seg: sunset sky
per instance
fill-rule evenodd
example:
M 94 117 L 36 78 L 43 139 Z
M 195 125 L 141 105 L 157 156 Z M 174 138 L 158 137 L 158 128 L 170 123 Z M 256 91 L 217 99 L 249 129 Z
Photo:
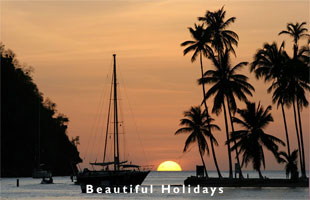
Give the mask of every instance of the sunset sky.
M 229 28 L 239 35 L 239 44 L 236 50 L 237 58 L 232 57 L 233 64 L 243 61 L 251 62 L 256 51 L 266 42 L 270 43 L 275 41 L 279 44 L 285 39 L 287 53 L 292 54 L 292 38 L 277 34 L 285 28 L 288 22 L 299 22 L 306 21 L 309 29 L 309 1 L 247 0 L 185 0 L 81 1 L 40 1 L 1 1 L 1 40 L 5 46 L 15 52 L 20 63 L 30 66 L 34 69 L 32 76 L 40 91 L 57 104 L 58 111 L 68 116 L 70 121 L 68 131 L 68 137 L 80 136 L 79 151 L 84 162 L 81 167 L 86 167 L 89 161 L 101 160 L 104 140 L 102 132 L 105 117 L 97 118 L 101 96 L 104 101 L 104 111 L 107 104 L 109 87 L 112 65 L 112 54 L 116 52 L 121 94 L 126 142 L 121 148 L 126 147 L 125 156 L 136 163 L 144 165 L 154 165 L 154 171 L 162 161 L 173 160 L 180 164 L 183 170 L 191 170 L 201 163 L 195 143 L 187 154 L 182 153 L 186 135 L 175 136 L 174 132 L 179 128 L 179 121 L 183 116 L 183 112 L 192 106 L 199 105 L 202 99 L 201 86 L 197 85 L 197 80 L 200 76 L 200 67 L 199 62 L 190 63 L 190 55 L 183 56 L 183 48 L 179 44 L 191 38 L 187 27 L 193 26 L 199 16 L 203 16 L 207 10 L 214 11 L 225 5 L 227 19 L 234 16 L 238 19 Z M 221 170 L 228 170 L 227 148 L 224 144 L 226 139 L 223 112 L 218 116 L 212 115 L 223 131 L 213 132 L 219 143 L 216 152 Z M 263 103 L 264 108 L 272 104 L 271 97 L 266 91 L 270 83 L 265 84 L 262 79 L 257 81 L 246 66 L 242 72 L 250 78 L 249 82 L 255 87 L 256 92 L 249 100 Z M 272 113 L 274 120 L 265 131 L 286 141 L 281 112 L 273 105 Z M 309 106 L 302 111 L 303 128 L 307 165 L 309 161 Z M 291 108 L 287 112 L 287 118 L 291 144 L 291 150 L 297 149 L 296 135 L 294 125 L 293 112 Z M 269 152 L 265 151 L 266 157 L 266 169 L 284 169 L 283 165 L 278 164 Z M 206 162 L 208 169 L 215 170 L 211 153 Z M 204 60 L 205 69 L 211 69 L 212 65 Z M 211 108 L 213 98 L 207 102 Z M 300 40 L 302 45 L 306 44 L 306 40 Z M 239 107 L 244 108 L 244 103 L 240 103 Z M 253 169 L 251 163 L 247 169 Z M 280 148 L 285 151 L 285 147 Z

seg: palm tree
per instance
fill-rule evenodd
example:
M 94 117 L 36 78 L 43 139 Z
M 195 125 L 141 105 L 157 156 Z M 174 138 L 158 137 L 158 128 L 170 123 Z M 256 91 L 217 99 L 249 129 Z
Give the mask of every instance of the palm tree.
M 186 152 L 190 144 L 196 142 L 198 143 L 198 147 L 201 159 L 205 170 L 206 176 L 207 177 L 209 176 L 208 175 L 205 163 L 203 157 L 203 156 L 206 149 L 208 154 L 209 154 L 209 150 L 207 142 L 205 138 L 206 137 L 210 138 L 211 144 L 212 146 L 213 144 L 218 145 L 217 141 L 216 140 L 211 131 L 212 130 L 220 130 L 220 128 L 216 125 L 210 123 L 214 120 L 213 119 L 207 116 L 205 111 L 202 112 L 200 106 L 196 106 L 198 107 L 191 107 L 190 111 L 185 111 L 183 116 L 187 117 L 180 120 L 180 125 L 184 126 L 176 131 L 175 134 L 177 135 L 181 133 L 190 133 L 185 143 L 184 150 L 182 151 Z
M 194 51 L 193 56 L 192 54 L 191 61 L 193 62 L 195 61 L 197 56 L 199 55 L 200 59 L 201 75 L 203 77 L 204 72 L 203 68 L 202 55 L 208 55 L 212 50 L 210 46 L 208 45 L 210 42 L 211 37 L 210 36 L 210 28 L 208 28 L 204 29 L 204 25 L 199 25 L 195 24 L 195 28 L 188 28 L 190 32 L 192 37 L 195 40 L 186 41 L 181 44 L 181 46 L 186 46 L 188 47 L 184 49 L 184 55 L 192 51 Z M 214 148 L 212 142 L 213 141 L 210 141 L 212 149 L 212 153 L 216 169 L 217 169 L 218 176 L 221 178 L 222 177 L 217 161 Z M 204 104 L 207 116 L 209 116 L 207 103 L 205 101 Z M 203 83 L 202 86 L 203 98 L 205 98 L 205 86 Z
M 265 133 L 263 129 L 271 122 L 273 121 L 270 111 L 272 106 L 268 106 L 266 110 L 259 103 L 257 107 L 255 103 L 247 102 L 247 109 L 238 109 L 237 112 L 240 115 L 241 119 L 234 117 L 233 120 L 244 128 L 243 130 L 236 131 L 232 133 L 232 138 L 227 142 L 229 143 L 235 140 L 239 141 L 231 148 L 234 149 L 239 148 L 239 153 L 243 153 L 242 166 L 245 164 L 247 166 L 248 162 L 252 161 L 254 169 L 259 172 L 259 177 L 263 178 L 260 168 L 262 163 L 265 169 L 265 161 L 263 147 L 265 147 L 272 152 L 275 157 L 278 158 L 278 147 L 277 143 L 284 145 L 283 141 L 269 134 Z
M 193 56 L 192 54 L 191 60 L 192 62 L 196 61 L 197 56 L 199 55 L 200 59 L 201 74 L 202 78 L 204 73 L 203 67 L 202 56 L 204 55 L 208 55 L 212 50 L 210 46 L 208 45 L 210 42 L 210 33 L 208 28 L 204 30 L 204 25 L 199 25 L 195 24 L 195 29 L 194 29 L 190 27 L 188 28 L 191 34 L 191 35 L 194 40 L 186 41 L 182 43 L 181 42 L 181 46 L 188 46 L 183 50 L 184 55 L 192 51 L 194 51 Z M 205 88 L 204 84 L 202 84 L 203 94 L 204 96 L 205 92 Z M 207 111 L 207 106 L 205 103 L 205 107 Z
M 251 72 L 255 71 L 256 78 L 260 78 L 263 77 L 266 82 L 269 81 L 279 78 L 282 74 L 284 68 L 287 64 L 288 56 L 284 49 L 284 47 L 285 43 L 283 41 L 280 47 L 278 47 L 277 43 L 273 42 L 272 44 L 265 43 L 262 48 L 258 50 L 254 57 L 254 61 L 251 64 L 251 69 L 250 67 Z
M 298 42 L 300 38 L 308 36 L 309 38 L 309 34 L 305 33 L 309 30 L 303 26 L 306 26 L 306 22 L 298 23 L 297 21 L 296 24 L 290 23 L 287 24 L 287 30 L 284 30 L 279 33 L 279 35 L 283 34 L 287 34 L 292 37 L 293 37 L 294 43 L 293 48 L 294 52 L 293 59 L 293 65 L 299 65 L 300 61 L 298 54 Z M 305 166 L 304 146 L 303 143 L 303 135 L 300 114 L 300 110 L 301 110 L 303 106 L 307 106 L 308 104 L 306 99 L 306 101 L 302 100 L 297 96 L 296 95 L 297 112 L 298 113 L 299 129 L 300 137 L 301 149 L 298 150 L 301 151 L 302 159 L 301 167 L 302 177 L 306 177 Z M 302 91 L 300 91 L 300 93 L 305 93 Z M 295 104 L 294 106 L 293 104 L 294 108 L 295 110 Z M 307 78 L 308 84 L 309 82 Z M 300 69 L 296 70 L 299 71 L 299 70 Z M 295 120 L 296 122 L 296 117 Z
M 280 101 L 284 102 L 287 106 L 293 105 L 294 116 L 298 147 L 299 149 L 300 165 L 303 177 L 305 177 L 305 163 L 303 151 L 302 131 L 298 131 L 298 120 L 301 127 L 300 108 L 308 106 L 308 101 L 306 97 L 305 91 L 310 91 L 309 80 L 309 68 L 305 64 L 298 60 L 296 60 L 290 59 L 286 67 L 284 68 L 283 75 L 268 88 L 268 91 L 274 90 L 273 97 L 273 101 Z M 298 61 L 299 64 L 295 62 Z M 297 109 L 295 108 L 297 104 Z
M 306 163 L 305 158 L 304 148 L 303 137 L 302 126 L 300 113 L 303 107 L 307 107 L 309 104 L 308 100 L 306 98 L 305 91 L 310 91 L 310 76 L 309 78 L 310 72 L 310 51 L 309 47 L 310 41 L 310 36 L 308 39 L 308 47 L 302 47 L 298 53 L 297 56 L 297 60 L 294 61 L 294 65 L 299 69 L 294 71 L 296 73 L 297 71 L 297 76 L 296 94 L 297 110 L 299 122 L 300 134 L 302 151 L 303 161 L 302 177 L 306 177 L 305 164 Z
M 294 54 L 293 58 L 295 59 L 297 57 L 298 47 L 298 42 L 300 38 L 307 36 L 309 36 L 309 35 L 305 33 L 309 30 L 303 26 L 306 26 L 306 22 L 303 22 L 299 24 L 297 21 L 296 24 L 290 23 L 287 24 L 287 30 L 284 30 L 282 31 L 277 35 L 286 34 L 294 38 L 294 44 L 293 48 Z
M 238 42 L 238 36 L 234 31 L 228 30 L 227 31 L 228 26 L 235 22 L 236 18 L 232 17 L 227 20 L 225 20 L 226 12 L 223 6 L 222 8 L 216 11 L 212 12 L 210 11 L 206 11 L 206 13 L 204 17 L 198 17 L 198 20 L 204 22 L 210 30 L 211 41 L 210 42 L 211 45 L 217 53 L 218 55 L 222 55 L 226 49 L 231 51 L 235 54 L 234 50 L 233 45 L 237 46 Z M 240 167 L 239 156 L 237 153 L 236 155 L 237 163 L 238 163 Z M 243 178 L 242 172 L 240 168 L 239 174 L 239 178 Z M 231 125 L 233 131 L 234 129 L 233 124 L 231 121 Z M 232 116 L 230 111 L 229 114 L 230 120 Z M 231 111 L 230 107 L 229 110 Z
M 289 138 L 286 121 L 286 117 L 285 113 L 284 106 L 285 105 L 289 108 L 292 104 L 294 98 L 290 90 L 288 90 L 288 77 L 283 76 L 280 78 L 275 80 L 267 90 L 268 94 L 269 93 L 273 90 L 273 94 L 272 99 L 273 103 L 277 103 L 277 108 L 281 105 L 282 114 L 284 123 L 285 132 L 286 136 L 287 154 L 289 157 L 290 155 L 290 147 Z M 294 113 L 295 118 L 296 132 L 298 140 L 298 145 L 300 148 L 300 142 L 299 137 L 297 124 L 296 117 L 296 113 Z M 286 72 L 288 76 L 289 73 Z M 302 159 L 301 162 L 302 164 Z
M 225 103 L 226 98 L 229 113 L 231 116 L 231 112 L 236 110 L 237 106 L 236 105 L 235 96 L 242 101 L 247 101 L 246 95 L 252 96 L 251 90 L 254 91 L 254 87 L 247 82 L 247 77 L 241 74 L 237 74 L 237 71 L 247 64 L 247 62 L 242 62 L 233 67 L 231 66 L 229 53 L 231 52 L 227 49 L 226 49 L 224 54 L 216 56 L 214 54 L 210 54 L 209 56 L 216 70 L 208 70 L 204 75 L 204 77 L 199 80 L 199 84 L 203 84 L 205 83 L 214 85 L 209 89 L 205 95 L 204 101 L 212 96 L 215 96 L 213 105 L 212 112 L 218 115 L 221 111 L 223 107 L 224 111 L 224 117 L 225 121 L 226 133 L 227 140 L 229 140 L 229 132 L 228 128 L 226 108 Z M 230 144 L 229 142 L 227 145 L 228 150 L 229 166 L 229 177 L 232 178 L 232 166 Z M 238 153 L 236 150 L 236 156 L 238 159 Z
M 301 118 L 300 114 L 301 110 L 303 107 L 307 107 L 309 103 L 306 97 L 307 96 L 305 93 L 307 90 L 309 93 L 310 89 L 309 76 L 310 70 L 309 72 L 309 67 L 307 67 L 305 63 L 304 63 L 299 60 L 292 60 L 291 68 L 292 68 L 290 75 L 290 79 L 288 83 L 288 91 L 291 91 L 293 95 L 293 105 L 295 118 L 296 130 L 297 128 L 296 113 L 297 111 L 299 125 L 300 141 L 300 145 L 301 149 L 298 150 L 301 151 L 302 161 L 301 169 L 302 177 L 306 177 L 305 164 L 304 145 L 303 140 L 303 136 Z M 295 102 L 296 104 L 297 110 L 295 107 Z
M 283 151 L 279 152 L 279 155 L 278 162 L 282 163 L 286 163 L 285 170 L 286 170 L 286 174 L 287 178 L 291 175 L 291 179 L 297 179 L 298 177 L 298 170 L 297 163 L 298 151 L 297 149 L 293 151 L 291 155 L 289 155 Z
M 264 77 L 265 82 L 270 81 L 274 81 L 268 90 L 269 94 L 272 90 L 276 90 L 273 94 L 273 103 L 277 103 L 277 109 L 281 104 L 282 113 L 284 124 L 286 139 L 287 149 L 287 153 L 290 157 L 290 146 L 287 125 L 285 112 L 284 105 L 291 106 L 290 99 L 290 94 L 287 93 L 285 86 L 287 82 L 286 81 L 284 75 L 284 70 L 286 66 L 288 61 L 288 57 L 284 49 L 284 41 L 279 48 L 275 42 L 271 44 L 264 44 L 262 49 L 258 50 L 254 57 L 254 60 L 251 65 L 251 71 L 255 73 L 257 79 Z
M 230 49 L 234 54 L 235 52 L 233 46 L 233 45 L 237 46 L 238 42 L 238 36 L 234 31 L 228 30 L 227 31 L 227 27 L 236 21 L 236 17 L 232 17 L 227 20 L 225 20 L 226 12 L 223 7 L 215 12 L 207 11 L 204 17 L 198 17 L 198 21 L 203 21 L 211 30 L 211 37 L 212 35 L 211 45 L 216 51 L 219 54 L 224 53 L 225 48 L 226 49 Z

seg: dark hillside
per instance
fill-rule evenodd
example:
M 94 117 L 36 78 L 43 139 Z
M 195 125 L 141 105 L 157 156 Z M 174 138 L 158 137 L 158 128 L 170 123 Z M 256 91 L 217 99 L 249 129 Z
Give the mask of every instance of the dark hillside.
M 69 121 L 67 117 L 61 114 L 56 111 L 56 105 L 49 100 L 43 98 L 43 94 L 39 92 L 38 88 L 31 78 L 31 70 L 20 66 L 17 61 L 13 52 L 9 50 L 5 50 L 2 44 L 0 48 L 1 54 L 1 177 L 27 176 L 31 176 L 33 169 L 40 163 L 42 168 L 51 170 L 54 175 L 70 175 L 76 168 L 74 165 L 82 161 L 75 145 L 71 143 L 66 133 L 67 127 Z

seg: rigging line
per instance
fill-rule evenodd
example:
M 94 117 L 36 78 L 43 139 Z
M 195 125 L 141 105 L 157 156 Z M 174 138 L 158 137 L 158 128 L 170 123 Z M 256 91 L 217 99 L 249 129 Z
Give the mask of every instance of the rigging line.
M 98 109 L 95 115 L 93 123 L 91 127 L 90 133 L 90 137 L 88 137 L 88 141 L 86 149 L 86 155 L 88 155 L 90 146 L 91 143 L 93 138 L 94 131 L 93 131 L 99 115 L 99 109 Z M 101 100 L 103 95 L 103 91 L 102 89 L 100 96 L 99 104 L 98 106 L 99 108 L 101 104 Z
M 119 107 L 121 123 L 120 124 L 122 132 L 121 137 L 122 137 L 123 153 L 123 159 L 125 160 L 127 159 L 126 154 L 125 155 L 127 149 L 126 148 L 126 136 L 125 129 L 126 131 L 125 127 L 124 116 L 123 108 L 123 104 L 121 100 L 119 100 Z M 123 89 L 123 88 L 120 83 L 119 90 L 119 99 L 122 99 L 121 94 L 122 96 L 121 89 Z
M 97 130 L 99 125 L 96 123 L 100 123 L 100 118 L 101 120 L 103 106 L 104 102 L 105 90 L 103 91 L 103 95 L 101 96 L 99 105 L 98 114 L 96 117 L 95 121 L 94 122 L 94 126 L 92 127 L 93 129 L 91 131 L 92 134 L 90 135 L 94 135 L 89 139 L 93 139 L 93 142 L 90 142 L 93 144 L 95 140 L 96 142 L 97 140 L 96 141 L 97 135 Z M 92 145 L 90 147 L 90 152 L 94 152 L 93 151 L 95 145 Z
M 114 155 L 112 158 L 112 154 L 113 150 L 112 149 L 114 145 L 113 146 L 112 139 L 112 135 L 111 137 L 112 133 L 109 133 L 110 137 L 109 138 L 110 142 L 109 143 L 109 151 L 110 153 L 108 155 L 110 161 L 111 161 L 114 159 Z M 112 126 L 112 124 L 109 125 Z
M 113 83 L 111 80 L 111 86 L 110 93 L 109 102 L 108 115 L 107 120 L 106 135 L 105 140 L 104 151 L 103 162 L 105 161 L 106 155 L 107 142 L 108 136 L 109 127 L 110 119 L 110 112 L 111 104 L 112 98 L 111 100 L 112 96 L 112 87 Z
M 104 131 L 105 123 L 104 125 L 105 120 L 104 116 L 106 115 L 101 115 L 104 117 L 102 118 L 104 119 L 100 120 L 101 124 L 99 124 L 98 129 L 99 139 L 97 140 L 96 141 L 100 143 L 101 143 L 102 139 L 102 136 Z M 101 146 L 100 144 L 96 145 L 98 146 L 97 152 L 96 154 L 96 158 L 95 156 L 96 160 L 97 160 L 99 156 L 99 153 L 102 152 Z M 107 118 L 109 118 L 109 112 L 107 112 L 108 114 L 107 113 Z M 100 128 L 101 126 L 101 130 Z M 111 96 L 111 93 L 110 94 Z
M 143 154 L 147 162 L 148 164 L 149 162 L 148 157 L 146 155 L 143 144 L 141 140 L 140 134 L 138 130 L 137 126 L 133 113 L 130 101 L 128 97 L 127 91 L 125 86 L 125 82 L 123 78 L 121 73 L 120 72 L 120 76 L 124 86 L 123 86 L 126 97 L 127 98 L 129 107 L 131 114 L 133 120 L 137 135 L 138 135 L 138 139 L 140 144 L 142 148 Z
M 93 146 L 95 152 L 95 148 L 97 147 L 97 152 L 95 158 L 97 161 L 98 159 L 99 152 L 101 152 L 101 146 L 99 142 L 101 141 L 102 135 L 104 128 L 105 117 L 104 112 L 104 102 L 105 102 L 103 99 L 103 103 L 100 109 L 100 112 L 98 124 L 97 128 L 95 132 L 95 142 Z M 108 88 L 105 92 L 104 99 L 106 95 L 107 91 L 108 93 Z M 106 80 L 106 85 L 108 82 L 108 78 Z M 99 134 L 99 139 L 97 139 L 97 137 Z M 109 71 L 109 74 L 110 74 L 111 71 Z M 109 75 L 108 74 L 107 77 L 109 77 Z M 101 126 L 101 130 L 100 128 Z
M 125 129 L 126 131 L 125 124 L 126 123 L 122 122 L 122 126 L 123 134 L 122 133 L 123 141 L 123 157 L 125 161 L 128 157 L 129 158 L 130 157 L 126 155 L 126 152 L 128 152 L 127 149 L 127 143 L 126 134 Z M 122 116 L 123 118 L 123 114 L 121 111 Z
M 100 95 L 99 102 L 98 106 L 99 108 L 96 113 L 94 119 L 93 123 L 91 127 L 90 133 L 90 137 L 87 138 L 89 138 L 88 141 L 86 148 L 86 154 L 87 156 L 89 154 L 89 150 L 91 153 L 94 145 L 90 146 L 94 139 L 96 135 L 96 131 L 94 131 L 99 117 L 100 116 L 101 108 L 100 110 L 105 94 L 104 95 L 105 90 L 105 86 L 104 88 L 103 86 Z M 108 82 L 109 78 L 110 70 L 106 76 L 106 77 L 104 85 Z M 111 64 L 113 62 L 110 62 L 110 66 Z
M 93 138 L 93 136 L 92 136 L 94 132 L 93 132 L 95 125 L 97 121 L 97 119 L 99 115 L 99 110 L 101 109 L 98 109 L 95 115 L 94 120 L 91 127 L 90 133 L 90 137 L 87 138 L 89 138 L 88 141 L 86 148 L 86 156 L 89 152 L 89 149 L 90 143 Z M 100 93 L 99 103 L 98 107 L 100 108 L 101 103 L 102 101 L 102 97 L 104 92 L 104 88 L 103 88 Z
M 40 159 L 41 155 L 40 156 L 41 152 L 40 152 L 41 150 L 41 144 L 40 146 L 41 138 L 41 113 L 40 113 L 41 111 L 40 106 L 41 108 L 40 104 L 40 100 L 38 106 L 38 159 L 37 157 L 38 166 L 37 166 L 40 170 L 40 161 L 41 163 Z
M 121 146 L 122 144 L 122 152 L 123 160 L 129 160 L 129 157 L 126 156 L 127 148 L 126 150 L 127 144 L 126 136 L 125 129 L 126 131 L 124 119 L 124 112 L 122 99 L 123 85 L 124 84 L 119 84 L 118 91 L 118 105 L 120 117 L 119 125 L 122 131 L 123 132 L 119 132 L 121 138 L 120 143 Z M 119 70 L 119 76 L 121 76 L 121 70 Z M 121 81 L 123 80 L 119 79 L 119 83 L 123 82 Z M 119 64 L 118 66 L 120 66 Z

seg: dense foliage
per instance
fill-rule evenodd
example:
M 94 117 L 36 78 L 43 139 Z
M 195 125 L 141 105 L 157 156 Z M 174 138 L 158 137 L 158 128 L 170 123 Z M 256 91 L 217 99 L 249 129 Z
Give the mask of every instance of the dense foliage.
M 232 67 L 230 61 L 230 54 L 237 56 L 234 48 L 238 45 L 239 37 L 237 33 L 232 30 L 229 30 L 229 26 L 236 21 L 236 17 L 231 17 L 226 20 L 226 12 L 223 6 L 221 9 L 214 11 L 207 10 L 205 16 L 197 18 L 201 24 L 194 24 L 194 28 L 188 27 L 192 39 L 181 43 L 184 55 L 193 52 L 191 59 L 192 63 L 196 60 L 199 55 L 201 76 L 197 82 L 202 86 L 203 98 L 201 105 L 203 104 L 207 118 L 210 117 L 206 100 L 214 96 L 213 102 L 212 113 L 220 114 L 223 108 L 227 141 L 225 143 L 227 146 L 229 170 L 229 178 L 233 178 L 233 157 L 235 157 L 237 166 L 242 167 L 243 163 L 248 163 L 251 159 L 254 169 L 258 171 L 260 178 L 263 178 L 260 169 L 261 161 L 265 166 L 265 161 L 263 155 L 263 146 L 272 151 L 279 163 L 286 163 L 286 172 L 290 174 L 293 179 L 298 177 L 298 168 L 296 160 L 299 156 L 301 173 L 301 178 L 306 178 L 306 159 L 304 151 L 304 143 L 301 112 L 303 108 L 307 108 L 309 104 L 307 96 L 310 89 L 310 81 L 309 77 L 310 65 L 310 51 L 309 47 L 310 41 L 306 22 L 288 23 L 286 29 L 280 32 L 279 35 L 285 34 L 293 38 L 293 56 L 289 56 L 285 49 L 284 40 L 279 48 L 275 41 L 271 44 L 265 43 L 263 48 L 259 49 L 255 55 L 250 67 L 250 71 L 255 73 L 256 79 L 263 78 L 265 82 L 273 82 L 266 91 L 272 94 L 272 102 L 277 104 L 277 107 L 281 106 L 286 140 L 287 152 L 278 152 L 278 147 L 274 148 L 276 144 L 271 143 L 274 141 L 283 144 L 281 140 L 271 135 L 267 136 L 263 134 L 263 127 L 260 127 L 260 133 L 251 131 L 246 132 L 247 134 L 239 135 L 241 130 L 235 131 L 234 124 L 241 125 L 238 122 L 233 120 L 237 110 L 240 115 L 239 109 L 240 103 L 246 103 L 248 111 L 251 106 L 253 111 L 250 115 L 242 116 L 245 122 L 249 122 L 253 117 L 257 118 L 265 116 L 256 115 L 255 109 L 255 103 L 251 104 L 247 101 L 247 96 L 252 96 L 252 90 L 254 93 L 254 87 L 248 82 L 248 77 L 242 74 L 237 74 L 236 71 L 242 67 L 247 65 L 249 62 L 242 62 Z M 290 149 L 290 142 L 286 119 L 285 106 L 288 108 L 293 107 L 298 149 L 291 156 Z M 214 162 L 219 178 L 222 177 L 217 161 L 214 148 L 212 148 Z M 205 141 L 205 147 L 209 146 L 203 135 L 197 139 L 199 144 Z M 308 39 L 308 43 L 304 46 L 300 45 L 300 38 Z M 204 59 L 211 61 L 212 66 L 203 67 Z M 261 144 L 256 140 L 261 137 L 265 138 L 265 143 Z M 239 153 L 243 153 L 242 164 L 239 159 Z M 241 168 L 239 168 L 239 178 L 243 178 Z M 248 143 L 248 137 L 253 138 L 252 143 Z M 235 100 L 236 96 L 239 99 L 238 106 Z M 232 155 L 232 150 L 235 150 L 235 156 Z M 233 148 L 230 147 L 230 143 L 233 143 Z M 259 104 L 257 111 L 261 110 Z M 231 131 L 228 124 L 230 120 Z M 250 125 L 256 126 L 254 122 Z M 202 157 L 203 165 L 206 166 L 204 162 Z M 207 88 L 211 84 L 210 90 Z M 269 120 L 265 127 L 268 123 L 274 120 Z M 266 138 L 271 139 L 268 142 Z
M 38 89 L 31 77 L 31 70 L 21 66 L 16 59 L 14 53 L 9 50 L 5 50 L 3 45 L 0 46 L 1 60 L 1 177 L 31 176 L 33 169 L 41 165 L 41 168 L 51 170 L 54 175 L 71 175 L 76 169 L 76 164 L 82 161 L 76 148 L 75 144 L 71 142 L 66 134 L 68 118 L 56 111 L 56 104 L 47 99 L 44 100 L 43 95 Z

